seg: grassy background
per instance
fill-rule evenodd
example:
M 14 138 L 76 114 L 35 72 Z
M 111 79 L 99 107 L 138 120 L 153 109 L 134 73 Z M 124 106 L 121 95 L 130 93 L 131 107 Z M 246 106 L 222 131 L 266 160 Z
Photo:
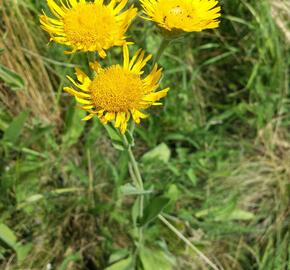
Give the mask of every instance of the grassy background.
M 289 46 L 289 1 L 245 0 L 221 1 L 223 12 L 221 27 L 215 31 L 192 34 L 176 42 L 167 50 L 160 63 L 164 68 L 163 86 L 171 86 L 171 91 L 165 100 L 165 107 L 151 109 L 152 116 L 137 129 L 135 152 L 139 160 L 146 188 L 170 198 L 170 204 L 164 211 L 167 218 L 221 269 L 232 270 L 239 269 L 280 270 L 289 268 L 289 209 L 290 145 Z M 25 270 L 40 269 L 104 269 L 112 262 L 125 257 L 134 246 L 134 233 L 132 229 L 131 210 L 135 197 L 126 195 L 126 184 L 131 181 L 127 171 L 128 159 L 126 153 L 116 151 L 112 146 L 105 130 L 96 119 L 87 123 L 79 122 L 84 113 L 76 108 L 73 98 L 62 92 L 62 86 L 69 84 L 64 75 L 72 74 L 75 64 L 87 69 L 87 57 L 81 53 L 70 56 L 63 54 L 63 48 L 55 44 L 48 44 L 48 36 L 39 28 L 38 15 L 46 6 L 44 1 L 24 0 L 20 1 L 3 0 L 0 7 L 1 56 L 0 79 L 0 268 Z M 190 269 L 210 269 L 205 264 L 157 220 L 147 228 L 145 236 L 147 248 L 143 259 L 153 258 L 155 269 L 143 266 L 145 270 Z M 129 31 L 137 45 L 155 54 L 161 39 L 154 26 L 137 18 Z M 115 48 L 103 64 L 119 62 L 120 49 Z

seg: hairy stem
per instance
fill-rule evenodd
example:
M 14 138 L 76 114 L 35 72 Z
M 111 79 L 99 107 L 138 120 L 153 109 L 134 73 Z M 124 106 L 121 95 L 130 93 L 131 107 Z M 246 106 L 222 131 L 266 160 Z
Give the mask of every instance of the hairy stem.
M 139 200 L 139 219 L 143 218 L 144 202 L 144 195 L 143 193 L 144 189 L 143 180 L 139 169 L 138 164 L 133 153 L 132 148 L 125 135 L 122 135 L 122 138 L 125 145 L 126 145 L 129 156 L 130 161 L 132 168 L 131 176 L 133 181 L 135 185 L 139 190 L 141 194 L 140 194 L 138 198 Z M 142 227 L 138 229 L 139 245 L 139 249 L 142 245 L 143 241 L 143 229 Z

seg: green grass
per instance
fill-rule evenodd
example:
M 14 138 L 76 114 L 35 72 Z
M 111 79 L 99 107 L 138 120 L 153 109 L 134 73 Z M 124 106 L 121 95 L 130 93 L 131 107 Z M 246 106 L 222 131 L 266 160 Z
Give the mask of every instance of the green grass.
M 217 30 L 191 34 L 172 44 L 162 57 L 161 64 L 164 68 L 163 86 L 170 86 L 171 90 L 162 107 L 152 109 L 150 118 L 137 128 L 134 151 L 139 161 L 146 189 L 154 192 L 146 196 L 146 201 L 159 194 L 171 199 L 163 213 L 197 247 L 222 270 L 283 270 L 289 268 L 289 205 L 290 149 L 289 42 L 286 38 L 287 23 L 282 30 L 277 24 L 285 14 L 269 1 L 234 0 L 222 1 L 223 15 L 221 27 Z M 73 99 L 61 91 L 63 85 L 69 84 L 64 75 L 73 73 L 72 65 L 80 65 L 86 70 L 87 56 L 80 54 L 73 56 L 63 55 L 63 49 L 54 44 L 47 45 L 48 37 L 39 29 L 38 16 L 46 1 L 24 1 L 18 4 L 8 0 L 0 9 L 2 16 L 0 49 L 4 49 L 0 57 L 6 76 L 0 76 L 0 268 L 25 270 L 54 269 L 104 269 L 112 262 L 126 257 L 134 247 L 135 233 L 132 224 L 132 207 L 136 196 L 126 194 L 130 181 L 127 153 L 115 150 L 104 128 L 96 119 L 85 124 L 79 121 L 84 114 L 75 107 Z M 193 253 L 157 219 L 146 228 L 145 239 L 146 248 L 141 255 L 144 270 L 191 269 L 209 269 L 197 255 Z M 155 54 L 161 40 L 153 24 L 137 19 L 129 32 L 138 45 Z M 120 49 L 113 49 L 105 64 L 119 61 Z M 145 268 L 148 257 L 160 265 L 154 269 Z M 15 81 L 8 81 L 7 68 Z

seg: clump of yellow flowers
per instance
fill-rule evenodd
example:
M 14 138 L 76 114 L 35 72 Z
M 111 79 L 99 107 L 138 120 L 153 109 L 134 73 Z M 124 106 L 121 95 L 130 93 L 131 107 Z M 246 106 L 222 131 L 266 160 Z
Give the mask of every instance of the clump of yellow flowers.
M 88 120 L 96 115 L 104 124 L 111 122 L 124 134 L 131 117 L 136 123 L 140 123 L 140 119 L 148 117 L 143 111 L 153 105 L 161 105 L 158 101 L 166 95 L 169 88 L 157 91 L 162 70 L 155 64 L 148 76 L 143 76 L 143 70 L 152 56 L 145 57 L 145 52 L 141 50 L 137 51 L 130 61 L 127 45 L 131 43 L 126 41 L 126 31 L 137 14 L 137 9 L 132 5 L 125 10 L 128 0 L 110 0 L 105 3 L 101 0 L 88 1 L 84 0 L 59 0 L 57 4 L 56 0 L 46 0 L 53 17 L 48 16 L 44 11 L 40 18 L 41 27 L 50 34 L 52 41 L 68 46 L 71 50 L 65 53 L 73 53 L 77 51 L 90 52 L 96 52 L 101 58 L 105 58 L 109 49 L 115 46 L 123 46 L 123 66 L 117 64 L 110 67 L 102 68 L 98 62 L 91 63 L 91 67 L 95 72 L 95 77 L 91 79 L 80 70 L 76 69 L 77 81 L 68 77 L 77 89 L 70 87 L 64 87 L 65 91 L 75 96 L 76 100 L 83 105 L 80 107 L 90 113 L 82 120 Z M 219 26 L 220 8 L 217 0 L 139 0 L 147 19 L 153 21 L 162 29 L 172 33 L 194 32 Z
M 137 251 L 139 252 L 144 244 L 143 237 L 143 230 L 146 225 L 142 224 L 144 206 L 144 194 L 143 181 L 136 161 L 132 151 L 133 125 L 128 129 L 128 121 L 139 124 L 141 120 L 148 117 L 147 110 L 150 106 L 161 105 L 160 100 L 167 95 L 169 88 L 159 89 L 163 69 L 158 67 L 157 63 L 163 51 L 170 41 L 183 34 L 191 32 L 198 32 L 219 27 L 221 9 L 217 0 L 139 0 L 143 10 L 142 18 L 153 22 L 161 29 L 164 36 L 157 54 L 154 58 L 153 65 L 149 65 L 152 55 L 145 53 L 142 49 L 138 49 L 130 59 L 128 45 L 134 43 L 127 41 L 126 33 L 130 25 L 137 14 L 137 9 L 132 5 L 126 8 L 129 0 L 46 0 L 50 11 L 50 16 L 43 12 L 40 18 L 41 27 L 50 34 L 50 40 L 68 47 L 67 53 L 83 52 L 88 53 L 96 53 L 102 59 L 106 57 L 110 48 L 117 46 L 121 46 L 123 50 L 123 64 L 115 63 L 110 66 L 104 67 L 97 61 L 93 61 L 89 64 L 92 76 L 89 76 L 79 68 L 75 68 L 75 78 L 67 76 L 72 85 L 64 87 L 64 91 L 74 96 L 80 107 L 88 113 L 82 120 L 87 121 L 96 116 L 105 125 L 111 122 L 116 130 L 113 129 L 117 137 L 121 138 L 124 147 L 128 152 L 131 165 L 130 173 L 138 193 L 137 204 L 140 226 L 135 228 L 138 232 L 138 238 Z M 213 263 L 175 228 L 160 212 L 155 218 L 159 218 L 162 222 L 195 252 L 213 269 L 218 269 Z M 133 265 L 137 260 L 132 260 Z

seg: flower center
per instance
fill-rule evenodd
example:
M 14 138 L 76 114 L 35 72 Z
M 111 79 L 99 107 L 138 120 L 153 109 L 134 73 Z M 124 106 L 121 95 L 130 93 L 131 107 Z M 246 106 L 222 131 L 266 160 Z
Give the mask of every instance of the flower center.
M 109 112 L 123 112 L 131 109 L 140 107 L 139 103 L 142 99 L 144 92 L 143 84 L 141 79 L 138 75 L 131 73 L 120 66 L 116 65 L 111 67 L 100 72 L 93 80 L 89 88 L 92 94 L 92 97 L 96 107 L 103 109 Z
M 180 15 L 182 16 L 184 12 L 183 8 L 179 5 L 176 5 L 178 6 L 174 6 L 170 11 L 170 14 L 177 16 L 181 16 Z
M 173 0 L 159 0 L 157 10 L 159 10 L 157 14 L 162 17 L 162 19 L 163 23 L 171 28 L 179 28 L 188 23 L 189 23 L 192 18 L 192 13 L 194 13 L 193 7 L 192 6 L 188 0 L 188 2 L 184 1 L 184 2 Z
M 78 45 L 83 45 L 83 47 L 88 48 L 97 44 L 99 44 L 102 46 L 106 46 L 106 43 L 114 38 L 114 29 L 116 29 L 117 23 L 114 16 L 111 11 L 107 7 L 97 3 L 80 3 L 75 7 L 67 12 L 64 18 L 64 31 L 68 40 L 73 44 Z

